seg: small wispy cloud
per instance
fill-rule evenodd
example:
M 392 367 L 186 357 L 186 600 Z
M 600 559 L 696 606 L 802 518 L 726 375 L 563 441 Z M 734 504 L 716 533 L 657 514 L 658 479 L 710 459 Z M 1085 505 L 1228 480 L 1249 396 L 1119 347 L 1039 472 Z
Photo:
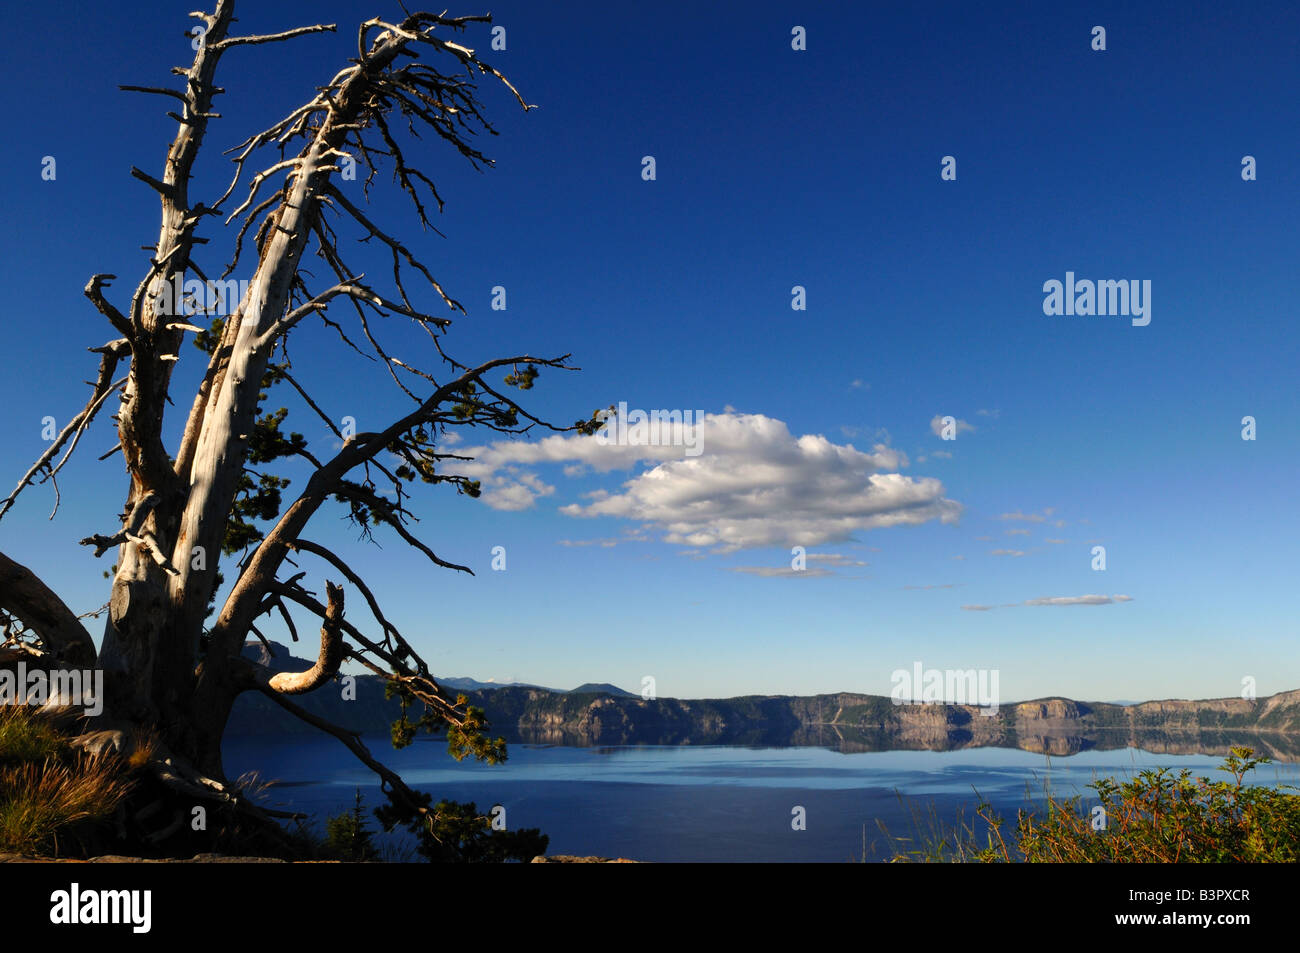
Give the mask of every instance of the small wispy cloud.
M 752 566 L 739 566 L 737 567 L 726 567 L 728 571 L 752 575 L 765 578 L 781 578 L 804 577 L 813 578 L 837 575 L 830 570 L 823 568 L 816 568 L 797 570 L 790 567 Z
M 990 555 L 999 556 L 1022 557 L 1026 554 L 1025 551 L 1008 549 L 996 549 L 990 551 Z
M 1121 594 L 1113 595 L 1090 594 L 1081 596 L 1061 596 L 1030 599 L 1020 603 L 1008 603 L 996 606 L 976 604 L 960 606 L 963 611 L 989 611 L 995 608 L 1012 608 L 1022 606 L 1089 606 L 1113 604 L 1134 601 L 1132 596 Z
M 1032 606 L 1063 606 L 1086 605 L 1101 605 L 1131 601 L 1133 597 L 1126 595 L 1119 595 L 1111 596 L 1094 594 L 1080 596 L 1066 597 L 1047 597 L 1028 600 L 1023 605 Z
M 868 563 L 839 553 L 807 553 L 805 558 L 809 561 L 824 563 L 831 566 L 852 567 L 858 567 L 870 565 Z
M 1038 514 L 1027 514 L 1020 511 L 1010 513 L 1006 513 L 1000 514 L 997 518 L 1004 521 L 1020 521 L 1038 523 L 1045 522 L 1046 516 Z
M 932 432 L 936 437 L 942 437 L 945 424 L 945 415 L 935 415 L 931 420 L 929 425 Z M 964 432 L 973 432 L 977 429 L 965 420 L 954 418 L 953 429 L 954 435 L 958 435 Z

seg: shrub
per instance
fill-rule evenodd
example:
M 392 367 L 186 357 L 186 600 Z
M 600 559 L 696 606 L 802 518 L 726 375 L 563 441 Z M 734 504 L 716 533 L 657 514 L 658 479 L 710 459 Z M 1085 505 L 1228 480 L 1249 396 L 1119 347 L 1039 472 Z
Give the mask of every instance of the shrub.
M 1089 784 L 1097 793 L 1101 812 L 1082 806 L 1082 797 L 1061 799 L 1048 795 L 1043 809 L 1018 811 L 1015 834 L 1003 835 L 1004 820 L 986 803 L 981 803 L 976 813 L 986 823 L 983 832 L 960 822 L 952 830 L 932 826 L 915 848 L 896 851 L 892 861 L 1129 863 L 1222 862 L 1294 862 L 1300 859 L 1300 796 L 1279 788 L 1245 784 L 1244 777 L 1258 765 L 1271 763 L 1267 757 L 1254 757 L 1251 748 L 1234 746 L 1221 767 L 1234 778 L 1228 782 L 1192 777 L 1189 770 L 1149 769 L 1124 784 L 1107 778 Z
M 1017 826 L 1017 850 L 1028 862 L 1293 862 L 1300 858 L 1300 796 L 1282 789 L 1244 784 L 1245 775 L 1270 759 L 1254 756 L 1251 748 L 1233 747 L 1222 768 L 1234 778 L 1231 782 L 1192 777 L 1187 769 L 1174 776 L 1169 769 L 1147 770 L 1125 784 L 1107 778 L 1088 785 L 1097 791 L 1104 816 L 1080 810 L 1081 797 L 1063 801 L 1049 798 L 1045 818 L 1021 810 Z M 1011 854 L 999 835 L 1001 820 L 982 810 L 990 824 L 996 845 L 980 859 L 1008 860 Z

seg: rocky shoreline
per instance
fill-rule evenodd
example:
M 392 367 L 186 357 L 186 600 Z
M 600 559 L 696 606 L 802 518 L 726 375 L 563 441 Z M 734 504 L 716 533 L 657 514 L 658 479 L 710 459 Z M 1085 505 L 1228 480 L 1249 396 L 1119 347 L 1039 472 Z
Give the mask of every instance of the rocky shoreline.
M 1007 747 L 1065 756 L 1082 750 L 1136 747 L 1168 754 L 1226 754 L 1233 745 L 1246 744 L 1277 761 L 1300 761 L 1300 689 L 1258 699 L 1157 700 L 1130 705 L 1079 701 L 1058 697 L 1003 704 L 995 710 L 955 704 L 897 704 L 889 697 L 849 693 L 808 696 L 746 696 L 724 699 L 649 699 L 603 691 L 556 692 L 532 687 L 510 686 L 464 693 L 471 704 L 484 708 L 493 730 L 516 742 L 582 746 L 647 744 L 664 745 L 707 744 L 826 745 L 846 751 L 939 750 L 987 746 Z M 304 698 L 302 704 L 316 714 L 353 731 L 386 733 L 397 714 L 396 702 L 384 699 L 382 678 L 357 675 L 349 693 L 326 687 Z M 227 734 L 264 736 L 314 731 L 267 700 L 251 692 L 238 701 Z M 249 647 L 272 670 L 300 670 L 311 663 L 290 657 L 286 648 Z

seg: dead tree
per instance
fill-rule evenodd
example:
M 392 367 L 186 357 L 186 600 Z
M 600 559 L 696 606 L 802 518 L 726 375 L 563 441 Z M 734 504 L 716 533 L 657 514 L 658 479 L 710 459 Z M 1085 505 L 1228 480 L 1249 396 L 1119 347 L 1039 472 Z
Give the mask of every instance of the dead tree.
M 420 655 L 385 616 L 360 570 L 305 534 L 314 516 L 337 505 L 366 527 L 393 533 L 436 567 L 469 573 L 469 568 L 443 559 L 411 529 L 410 487 L 417 480 L 477 496 L 479 484 L 455 473 L 457 460 L 442 440 L 449 428 L 471 426 L 518 434 L 536 427 L 594 433 L 600 415 L 557 428 L 523 410 L 504 391 L 530 388 L 540 368 L 570 368 L 566 358 L 514 354 L 469 367 L 442 350 L 448 312 L 464 312 L 412 250 L 371 218 L 364 206 L 378 173 L 389 172 L 427 228 L 427 202 L 444 205 L 435 185 L 412 158 L 411 135 L 430 131 L 476 166 L 491 164 L 474 143 L 476 134 L 495 132 L 481 110 L 475 79 L 499 80 L 526 111 L 529 107 L 502 74 L 454 39 L 469 25 L 491 19 L 414 13 L 395 23 L 369 19 L 357 31 L 355 57 L 290 114 L 233 149 L 234 175 L 225 193 L 206 203 L 191 195 L 191 173 L 212 120 L 218 68 L 228 52 L 336 29 L 320 24 L 258 37 L 232 34 L 234 0 L 218 0 L 214 13 L 195 13 L 202 34 L 191 66 L 173 68 L 181 87 L 121 87 L 174 100 L 177 129 L 159 176 L 131 170 L 161 201 L 161 227 L 144 275 L 122 307 L 110 300 L 110 274 L 92 275 L 84 294 L 111 325 L 116 338 L 98 347 L 99 370 L 87 403 L 0 504 L 1 518 L 27 486 L 53 480 L 102 408 L 116 399 L 116 438 L 129 480 L 119 528 L 84 540 L 99 555 L 116 552 L 101 648 L 57 595 L 19 563 L 0 553 L 0 601 L 9 652 L 41 657 L 64 667 L 99 666 L 105 673 L 110 717 L 157 732 L 159 777 L 193 797 L 239 802 L 223 773 L 220 743 L 232 704 L 242 692 L 259 692 L 343 743 L 378 774 L 390 797 L 416 814 L 430 810 L 350 732 L 308 713 L 291 699 L 329 683 L 348 659 L 389 680 L 393 692 L 422 715 L 398 724 L 399 740 L 419 727 L 445 729 L 452 752 L 491 761 L 504 756 L 502 742 L 487 739 L 481 713 L 443 692 Z M 281 431 L 284 414 L 262 414 L 267 387 L 289 385 L 338 438 L 343 436 L 320 401 L 297 380 L 285 344 L 311 324 L 382 362 L 407 408 L 382 430 L 351 435 L 333 455 L 315 455 L 300 435 Z M 198 233 L 208 224 L 231 226 L 233 248 L 222 279 L 255 251 L 252 279 L 237 306 L 204 328 L 173 292 L 191 273 L 207 281 L 196 254 L 208 240 Z M 321 618 L 319 659 L 308 672 L 272 675 L 243 657 L 242 647 L 264 614 L 293 627 L 291 609 Z M 427 331 L 434 367 L 386 352 L 371 329 L 375 321 L 397 315 Z M 352 268 L 339 237 L 344 230 L 361 235 L 393 263 L 384 290 Z M 178 400 L 171 384 L 187 333 L 207 354 L 206 371 L 192 400 Z M 311 475 L 295 498 L 282 505 L 283 480 L 250 476 L 250 466 L 290 457 L 308 461 Z M 169 405 L 190 408 L 178 446 L 164 445 L 164 410 Z M 344 592 L 350 587 L 373 617 L 373 625 L 344 617 Z M 364 193 L 350 197 L 335 179 L 349 165 L 364 173 Z M 219 606 L 222 558 L 242 549 L 232 586 Z M 420 309 L 420 296 L 436 301 L 444 317 Z M 323 601 L 308 586 L 328 574 Z M 329 276 L 329 287 L 315 286 L 314 270 Z

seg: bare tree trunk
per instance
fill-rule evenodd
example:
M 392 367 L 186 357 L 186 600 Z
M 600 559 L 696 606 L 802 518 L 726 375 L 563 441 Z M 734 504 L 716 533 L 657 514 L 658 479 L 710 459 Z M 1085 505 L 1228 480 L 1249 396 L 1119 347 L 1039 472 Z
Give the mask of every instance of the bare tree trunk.
M 161 179 L 134 168 L 131 173 L 161 198 L 161 226 L 147 272 L 123 312 L 104 293 L 114 275 L 94 274 L 84 292 L 121 337 L 100 347 L 100 372 L 86 406 L 0 504 L 0 518 L 35 477 L 53 478 L 105 402 L 120 389 L 116 434 L 129 481 L 119 531 L 82 540 L 100 555 L 117 552 L 100 652 L 77 617 L 28 569 L 0 554 L 0 621 L 16 621 L 64 666 L 98 664 L 105 671 L 112 716 L 158 734 L 162 751 L 155 764 L 158 777 L 189 795 L 243 804 L 224 781 L 220 745 L 233 702 L 245 690 L 266 693 L 288 711 L 337 738 L 380 774 L 383 785 L 412 815 L 434 819 L 419 797 L 372 757 L 360 740 L 286 700 L 326 686 L 348 659 L 387 679 L 404 702 L 396 734 L 415 730 L 404 714 L 410 702 L 424 706 L 420 726 L 446 728 L 452 751 L 490 761 L 504 757 L 504 742 L 487 740 L 482 713 L 448 700 L 418 653 L 386 618 L 362 576 L 338 555 L 302 536 L 312 518 L 331 499 L 391 531 L 438 567 L 470 571 L 439 557 L 410 531 L 407 485 L 416 479 L 476 496 L 479 484 L 453 471 L 459 457 L 438 447 L 446 427 L 483 426 L 502 433 L 524 433 L 534 426 L 594 434 L 601 415 L 559 429 L 525 412 L 484 376 L 505 369 L 504 385 L 529 390 L 540 367 L 568 369 L 567 356 L 544 358 L 523 354 L 466 366 L 445 355 L 438 337 L 450 321 L 415 309 L 401 271 L 418 272 L 450 311 L 464 311 L 406 246 L 388 234 L 330 180 L 346 160 L 375 173 L 385 162 L 427 227 L 421 189 L 443 205 L 431 179 L 408 161 L 388 119 L 396 111 L 403 125 L 427 127 L 476 165 L 491 164 L 468 138 L 478 131 L 495 132 L 480 111 L 473 79 L 480 74 L 500 80 L 526 109 L 530 108 L 500 73 L 446 35 L 491 19 L 415 13 L 395 24 L 372 18 L 357 30 L 357 56 L 302 106 L 237 147 L 235 180 L 211 206 L 191 201 L 189 179 L 213 113 L 217 67 L 226 51 L 335 30 L 319 24 L 265 36 L 230 36 L 234 0 L 217 0 L 213 14 L 195 13 L 202 35 L 191 67 L 179 70 L 185 88 L 121 87 L 182 102 Z M 324 461 L 258 417 L 268 375 L 290 381 L 309 407 L 340 437 L 331 418 L 272 355 L 304 318 L 324 316 L 340 297 L 353 311 L 380 364 L 415 407 L 378 432 L 357 434 Z M 164 414 L 185 333 L 209 331 L 191 324 L 176 292 L 191 271 L 207 279 L 194 259 L 198 227 L 221 209 L 243 179 L 245 163 L 270 149 L 278 157 L 250 179 L 248 198 L 224 219 L 241 222 L 223 278 L 237 268 L 249 228 L 258 258 L 247 291 L 219 329 L 174 458 L 164 444 Z M 303 491 L 280 513 L 278 491 L 269 528 L 245 533 L 249 545 L 227 598 L 210 621 L 222 557 L 247 480 L 250 448 L 256 438 L 266 460 L 295 455 L 313 466 Z M 271 675 L 240 654 L 257 618 L 275 610 L 292 631 L 292 609 L 322 620 L 317 662 L 305 673 Z M 383 351 L 367 323 L 397 313 L 428 331 L 444 368 L 438 375 Z M 391 254 L 394 292 L 384 298 L 348 266 L 325 209 Z M 299 582 L 306 570 L 284 581 L 278 575 L 289 552 L 309 555 L 361 593 L 378 629 L 370 635 L 343 614 L 344 589 L 327 580 L 325 605 Z M 313 294 L 300 264 L 313 251 L 338 282 Z M 419 50 L 431 49 L 456 61 L 464 72 L 445 74 L 420 59 Z M 129 373 L 114 382 L 115 367 L 129 355 Z M 281 185 L 264 198 L 262 187 L 278 178 Z

